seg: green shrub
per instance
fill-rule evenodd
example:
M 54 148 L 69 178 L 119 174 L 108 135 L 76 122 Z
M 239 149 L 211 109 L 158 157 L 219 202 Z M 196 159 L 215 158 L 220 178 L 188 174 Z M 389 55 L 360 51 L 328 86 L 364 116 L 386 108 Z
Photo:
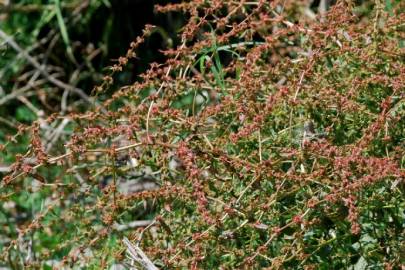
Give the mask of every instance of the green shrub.
M 404 5 L 403 1 L 365 2 L 338 1 L 330 10 L 315 17 L 309 6 L 297 1 L 194 1 L 155 7 L 158 12 L 182 11 L 190 17 L 181 32 L 181 46 L 163 51 L 168 60 L 162 64 L 155 63 L 141 76 L 142 80 L 114 90 L 114 81 L 136 55 L 136 50 L 155 29 L 147 25 L 143 35 L 131 44 L 126 56 L 121 57 L 94 92 L 100 103 L 81 114 L 53 115 L 46 120 L 48 125 L 68 121 L 61 137 L 65 143 L 64 151 L 45 150 L 47 134 L 40 122 L 21 129 L 17 137 L 29 133 L 31 140 L 29 150 L 18 155 L 10 173 L 2 181 L 1 233 L 6 240 L 2 244 L 2 260 L 12 267 L 72 267 L 105 268 L 125 261 L 124 254 L 127 247 L 121 241 L 125 235 L 158 267 L 164 269 L 258 269 L 262 268 L 327 269 L 399 269 L 405 265 L 404 134 L 404 64 L 403 31 Z

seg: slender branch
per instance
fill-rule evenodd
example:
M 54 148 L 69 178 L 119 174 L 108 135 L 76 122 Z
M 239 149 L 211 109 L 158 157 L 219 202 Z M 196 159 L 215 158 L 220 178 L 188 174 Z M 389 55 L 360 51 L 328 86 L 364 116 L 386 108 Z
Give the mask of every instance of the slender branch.
M 0 29 L 0 37 L 4 40 L 25 59 L 34 67 L 40 72 L 42 76 L 46 78 L 49 82 L 60 88 L 65 89 L 74 93 L 81 97 L 84 100 L 90 104 L 95 104 L 99 106 L 101 105 L 87 95 L 81 88 L 74 87 L 59 80 L 54 77 L 47 71 L 45 69 L 36 59 L 31 56 L 14 41 L 13 38 Z
M 53 164 L 59 161 L 72 155 L 74 153 L 70 151 L 66 152 L 66 153 L 59 156 L 48 158 L 46 162 L 44 163 L 38 164 L 34 166 L 33 167 L 34 170 L 39 168 L 45 165 L 46 164 Z M 117 148 L 116 147 L 115 152 L 121 152 L 130 149 L 134 148 L 141 145 L 145 145 L 145 143 L 139 142 L 137 143 L 136 143 Z M 83 154 L 90 153 L 109 153 L 111 149 L 102 148 L 98 148 L 100 149 L 89 149 L 84 151 Z M 158 145 L 163 147 L 172 148 L 176 148 L 179 146 L 160 142 L 154 142 L 155 145 Z M 22 172 L 9 179 L 12 181 L 26 174 Z M 2 167 L 2 171 L 9 171 L 9 168 Z M 0 187 L 5 184 L 2 181 Z
M 127 251 L 131 259 L 135 260 L 137 262 L 142 265 L 145 269 L 150 270 L 158 270 L 158 269 L 146 255 L 137 245 L 133 245 L 125 236 L 123 240 L 124 243 L 127 247 Z
M 151 224 L 154 221 L 148 220 L 137 220 L 129 223 L 125 224 L 114 223 L 113 228 L 118 231 L 124 231 L 128 229 L 132 229 L 138 227 L 145 227 Z

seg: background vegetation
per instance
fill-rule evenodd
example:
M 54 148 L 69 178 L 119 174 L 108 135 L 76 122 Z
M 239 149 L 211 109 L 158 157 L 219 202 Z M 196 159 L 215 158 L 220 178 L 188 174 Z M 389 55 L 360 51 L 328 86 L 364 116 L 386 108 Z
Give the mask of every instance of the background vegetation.
M 3 176 L 0 186 L 0 267 L 46 269 L 133 267 L 172 269 L 285 269 L 400 269 L 405 267 L 404 130 L 404 45 L 404 2 L 396 0 L 377 1 L 184 1 L 176 4 L 151 1 L 55 1 L 3 1 L 1 9 L 0 110 L 1 172 Z

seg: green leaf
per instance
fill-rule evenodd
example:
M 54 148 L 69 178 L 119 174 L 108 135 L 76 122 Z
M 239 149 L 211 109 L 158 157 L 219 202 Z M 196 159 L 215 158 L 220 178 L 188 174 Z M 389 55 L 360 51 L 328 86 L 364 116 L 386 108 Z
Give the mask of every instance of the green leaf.
M 356 264 L 354 265 L 353 270 L 363 270 L 367 269 L 368 264 L 364 257 L 360 257 Z
M 393 12 L 393 8 L 391 0 L 386 0 L 385 3 L 385 10 L 389 12 L 387 13 L 391 14 L 389 15 L 392 16 L 395 14 Z
M 37 118 L 35 114 L 30 110 L 26 107 L 18 107 L 16 113 L 16 118 L 18 121 L 22 121 L 31 122 L 36 120 Z
M 56 15 L 62 38 L 66 46 L 68 56 L 72 62 L 76 64 L 77 62 L 73 54 L 73 51 L 70 45 L 70 41 L 65 23 L 63 18 L 61 9 L 60 0 L 54 0 L 55 2 L 55 7 Z

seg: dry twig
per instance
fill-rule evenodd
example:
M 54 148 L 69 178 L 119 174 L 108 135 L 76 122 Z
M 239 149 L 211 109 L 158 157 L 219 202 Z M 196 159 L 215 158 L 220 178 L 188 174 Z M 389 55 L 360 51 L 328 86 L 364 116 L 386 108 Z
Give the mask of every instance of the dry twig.
M 124 237 L 123 241 L 124 243 L 127 247 L 127 252 L 130 258 L 131 259 L 140 264 L 146 269 L 149 270 L 158 270 L 158 269 L 138 246 L 134 245 L 125 237 Z

